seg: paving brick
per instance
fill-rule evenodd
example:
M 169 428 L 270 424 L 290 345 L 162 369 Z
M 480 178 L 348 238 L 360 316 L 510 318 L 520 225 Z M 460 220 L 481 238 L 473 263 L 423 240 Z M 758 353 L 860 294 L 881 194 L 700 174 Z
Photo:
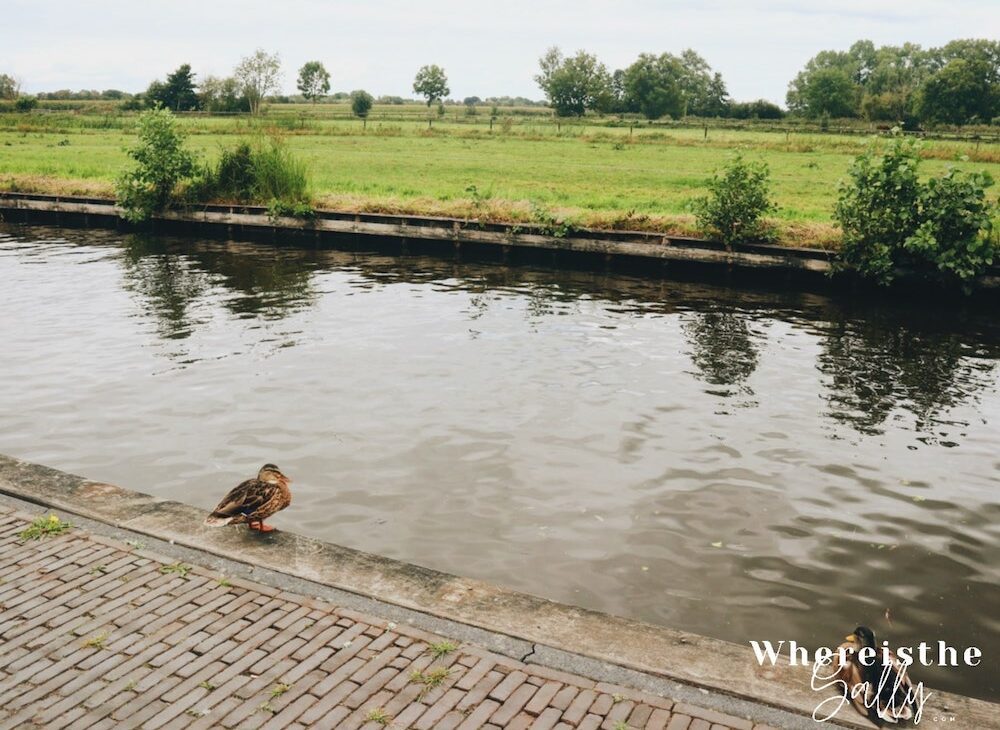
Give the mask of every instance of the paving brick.
M 674 708 L 676 712 L 690 716 L 694 718 L 706 720 L 710 723 L 718 723 L 732 728 L 735 730 L 752 730 L 753 724 L 751 721 L 711 710 L 683 703 L 677 703 Z
M 392 718 L 392 727 L 443 730 L 482 728 L 487 730 L 612 728 L 621 723 L 658 730 L 752 730 L 751 721 L 639 691 L 506 657 L 469 643 L 436 660 L 428 648 L 443 637 L 409 625 L 397 627 L 381 618 L 234 577 L 221 586 L 214 571 L 193 564 L 186 578 L 159 570 L 174 560 L 109 539 L 90 539 L 83 529 L 40 544 L 21 544 L 15 539 L 25 520 L 0 508 L 0 615 L 0 730 L 41 723 L 53 727 L 180 729 L 235 728 L 242 730 L 359 727 L 376 730 L 382 726 L 365 718 L 371 709 L 381 706 Z M 411 679 L 412 672 L 425 672 L 434 666 L 450 670 L 445 681 L 433 689 Z M 104 649 L 83 646 L 85 638 L 107 632 Z M 283 693 L 271 695 L 278 682 L 289 686 Z

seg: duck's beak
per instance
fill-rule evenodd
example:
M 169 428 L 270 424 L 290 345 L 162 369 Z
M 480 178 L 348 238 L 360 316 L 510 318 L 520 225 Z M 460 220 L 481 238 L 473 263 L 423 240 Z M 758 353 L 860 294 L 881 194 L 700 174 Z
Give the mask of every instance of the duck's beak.
M 845 640 L 850 641 L 852 641 L 856 638 L 854 634 L 850 634 L 845 637 Z

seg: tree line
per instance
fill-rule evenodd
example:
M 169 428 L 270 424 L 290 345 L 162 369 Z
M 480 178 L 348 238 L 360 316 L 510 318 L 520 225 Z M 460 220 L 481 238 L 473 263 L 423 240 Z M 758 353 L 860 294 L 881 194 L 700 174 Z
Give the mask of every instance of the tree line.
M 869 40 L 856 41 L 847 51 L 825 50 L 812 57 L 790 83 L 786 98 L 787 114 L 813 119 L 854 118 L 914 127 L 924 124 L 1000 124 L 1000 40 L 958 39 L 938 48 L 924 48 L 916 44 L 877 47 Z M 786 111 L 766 99 L 740 103 L 731 98 L 722 75 L 692 48 L 679 53 L 643 53 L 628 67 L 611 71 L 595 55 L 583 50 L 567 56 L 557 47 L 550 48 L 539 60 L 539 71 L 534 78 L 556 116 L 572 117 L 587 114 L 639 114 L 649 119 L 705 117 L 779 119 Z M 281 64 L 279 56 L 260 49 L 241 60 L 229 77 L 206 76 L 197 83 L 190 65 L 184 64 L 164 79 L 152 82 L 144 93 L 132 96 L 118 90 L 71 92 L 67 90 L 38 95 L 38 99 L 120 99 L 127 108 L 162 106 L 176 111 L 243 112 L 259 113 L 263 100 L 280 98 Z M 412 89 L 429 104 L 444 104 L 451 90 L 443 67 L 427 64 L 417 72 Z M 330 96 L 330 74 L 321 61 L 308 61 L 298 71 L 297 86 L 302 98 L 314 102 Z M 374 97 L 363 91 L 334 93 L 333 99 L 349 99 L 357 116 L 365 116 L 373 103 L 405 103 L 401 97 Z M 0 73 L 0 99 L 19 99 L 19 85 L 14 77 Z M 495 97 L 486 100 L 487 104 L 537 103 L 523 98 Z M 462 101 L 471 108 L 483 100 L 472 95 Z

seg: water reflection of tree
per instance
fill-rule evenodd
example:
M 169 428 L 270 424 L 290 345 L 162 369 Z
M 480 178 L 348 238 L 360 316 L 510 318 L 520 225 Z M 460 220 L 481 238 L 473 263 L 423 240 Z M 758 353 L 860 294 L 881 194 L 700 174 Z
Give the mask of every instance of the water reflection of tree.
M 146 236 L 134 235 L 125 240 L 123 259 L 127 289 L 140 295 L 149 304 L 150 310 L 156 315 L 160 336 L 169 339 L 183 339 L 191 334 L 195 321 L 191 312 L 196 301 L 201 298 L 210 286 L 209 278 L 202 272 L 193 269 L 188 261 L 168 253 L 166 245 L 162 240 Z
M 730 310 L 713 309 L 705 312 L 692 312 L 685 316 L 683 328 L 691 347 L 690 355 L 699 377 L 717 389 L 711 392 L 725 396 L 739 394 L 754 395 L 747 382 L 757 368 L 759 361 L 759 352 L 747 316 Z
M 198 320 L 195 313 L 200 302 L 206 301 L 214 288 L 221 287 L 236 296 L 220 296 L 222 305 L 237 315 L 280 318 L 309 305 L 315 298 L 311 280 L 314 264 L 307 252 L 262 247 L 254 244 L 216 243 L 182 244 L 165 238 L 135 235 L 125 238 L 123 259 L 127 288 L 141 296 L 157 319 L 161 336 L 171 339 L 182 339 L 190 335 Z
M 939 421 L 944 412 L 977 396 L 979 391 L 993 383 L 994 363 L 975 356 L 996 357 L 998 353 L 988 353 L 976 349 L 968 336 L 951 328 L 933 328 L 915 329 L 896 317 L 871 312 L 863 319 L 838 318 L 830 322 L 817 366 L 828 379 L 825 397 L 831 408 L 830 415 L 865 434 L 881 434 L 883 424 L 895 410 L 900 409 L 913 414 L 917 431 L 926 432 Z

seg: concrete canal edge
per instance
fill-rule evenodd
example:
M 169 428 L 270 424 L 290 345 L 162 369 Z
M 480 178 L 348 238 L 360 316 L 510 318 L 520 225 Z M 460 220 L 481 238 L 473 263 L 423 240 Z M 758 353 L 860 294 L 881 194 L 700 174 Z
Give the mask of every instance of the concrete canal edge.
M 397 252 L 479 256 L 502 261 L 515 260 L 572 266 L 597 264 L 616 267 L 642 274 L 676 273 L 688 269 L 721 271 L 750 280 L 793 280 L 824 288 L 835 284 L 874 287 L 843 271 L 834 277 L 834 253 L 826 250 L 767 244 L 743 244 L 728 252 L 722 244 L 702 239 L 639 231 L 575 229 L 565 236 L 555 236 L 540 226 L 488 223 L 456 218 L 376 214 L 318 210 L 314 218 L 271 217 L 265 207 L 207 204 L 165 211 L 151 221 L 152 230 L 167 233 L 193 234 L 342 247 L 372 247 L 378 243 Z M 120 216 L 121 210 L 112 199 L 5 192 L 0 191 L 0 221 L 114 228 L 129 228 Z M 975 280 L 973 290 L 991 295 L 1000 292 L 1000 263 Z M 926 292 L 928 282 L 912 272 L 899 270 L 894 286 Z
M 193 507 L 0 455 L 0 494 L 190 549 L 209 558 L 214 556 L 338 590 L 499 636 L 501 645 L 509 639 L 511 646 L 526 647 L 540 664 L 546 656 L 575 656 L 585 663 L 592 660 L 664 680 L 710 691 L 696 696 L 698 703 L 722 695 L 722 711 L 785 727 L 808 726 L 781 722 L 786 713 L 808 717 L 827 694 L 811 691 L 809 669 L 781 664 L 761 667 L 748 647 L 554 602 L 485 583 L 284 532 L 252 537 L 242 529 L 221 530 L 203 527 L 203 512 Z M 998 728 L 1000 705 L 933 690 L 923 717 L 949 723 L 950 728 Z M 846 706 L 837 716 L 838 724 L 856 727 L 871 727 Z M 833 626 L 830 633 L 837 638 L 848 628 Z

